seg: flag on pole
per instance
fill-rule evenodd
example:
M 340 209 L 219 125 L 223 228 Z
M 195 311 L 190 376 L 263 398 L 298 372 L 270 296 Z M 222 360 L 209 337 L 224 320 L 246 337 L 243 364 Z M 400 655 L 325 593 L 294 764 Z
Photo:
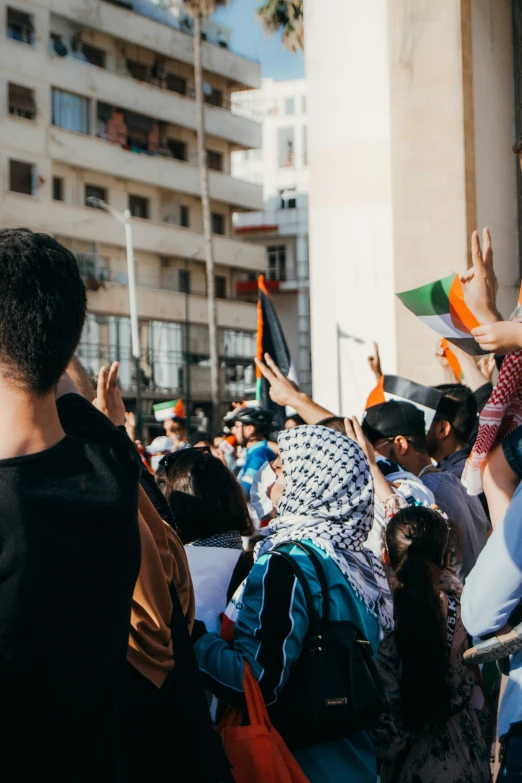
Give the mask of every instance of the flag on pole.
M 473 355 L 480 355 L 484 353 L 471 334 L 471 330 L 479 326 L 479 322 L 465 303 L 462 284 L 459 275 L 453 274 L 444 278 L 414 289 L 396 295 L 408 309 L 441 336 L 461 348 L 467 353 Z
M 457 412 L 458 403 L 444 396 L 443 392 L 435 388 L 422 385 L 398 376 L 388 375 L 382 375 L 376 387 L 370 394 L 367 401 L 366 409 L 391 400 L 408 402 L 412 404 L 424 413 L 427 433 L 437 413 L 451 421 Z
M 293 364 L 283 330 L 273 303 L 265 285 L 264 276 L 260 275 L 258 279 L 257 337 L 256 344 L 256 356 L 262 362 L 266 353 L 270 355 L 285 376 L 294 382 L 298 382 L 297 374 Z M 286 412 L 284 407 L 275 404 L 269 397 L 269 385 L 257 367 L 256 378 L 256 399 L 261 407 L 274 411 L 274 424 L 282 430 L 286 417 Z
M 185 419 L 184 405 L 182 399 L 160 403 L 153 405 L 153 410 L 156 422 L 163 422 L 169 419 L 173 419 L 175 421 L 180 421 Z

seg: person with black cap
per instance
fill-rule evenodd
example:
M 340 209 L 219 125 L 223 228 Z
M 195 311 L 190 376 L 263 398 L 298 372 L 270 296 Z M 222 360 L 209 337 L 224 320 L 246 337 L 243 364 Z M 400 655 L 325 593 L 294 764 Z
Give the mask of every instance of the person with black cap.
M 449 472 L 443 472 L 435 465 L 430 457 L 426 441 L 426 429 L 424 413 L 413 404 L 403 401 L 389 401 L 368 409 L 363 425 L 364 433 L 377 452 L 386 458 L 401 464 L 404 468 L 422 479 L 423 483 L 433 492 L 437 506 L 448 515 L 451 521 L 459 526 L 463 534 L 462 553 L 462 562 L 459 567 L 459 575 L 463 581 L 473 567 L 487 540 L 489 523 L 479 498 L 469 496 L 459 479 Z
M 239 446 L 246 447 L 246 457 L 245 462 L 238 476 L 238 480 L 242 486 L 245 497 L 249 500 L 250 492 L 255 474 L 265 463 L 274 461 L 277 456 L 268 445 L 268 438 L 272 425 L 273 415 L 271 411 L 262 408 L 246 407 L 239 407 L 235 413 L 231 430 Z

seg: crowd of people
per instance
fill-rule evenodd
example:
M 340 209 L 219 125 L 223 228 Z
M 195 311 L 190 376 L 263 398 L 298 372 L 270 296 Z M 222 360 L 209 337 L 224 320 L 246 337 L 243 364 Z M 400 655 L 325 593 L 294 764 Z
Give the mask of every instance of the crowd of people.
M 369 406 L 362 417 L 344 418 L 321 406 L 292 383 L 267 355 L 257 366 L 269 385 L 272 403 L 288 410 L 285 429 L 275 432 L 271 409 L 240 403 L 224 418 L 224 429 L 213 436 L 176 416 L 164 422 L 165 433 L 145 447 L 135 439 L 133 414 L 127 414 L 118 387 L 118 364 L 100 370 L 96 389 L 75 355 L 85 321 L 86 293 L 73 255 L 51 237 L 24 229 L 0 230 L 0 475 L 0 686 L 3 708 L 3 781 L 153 781 L 363 783 L 488 783 L 496 764 L 502 782 L 522 777 L 522 350 L 522 327 L 517 316 L 505 322 L 496 307 L 496 282 L 489 231 L 472 237 L 472 267 L 462 280 L 466 302 L 482 325 L 473 333 L 485 356 L 479 361 L 455 348 L 465 380 L 455 376 L 440 345 L 433 359 L 442 365 L 439 402 L 431 420 L 415 402 L 395 399 Z M 378 351 L 369 360 L 378 381 L 382 374 Z

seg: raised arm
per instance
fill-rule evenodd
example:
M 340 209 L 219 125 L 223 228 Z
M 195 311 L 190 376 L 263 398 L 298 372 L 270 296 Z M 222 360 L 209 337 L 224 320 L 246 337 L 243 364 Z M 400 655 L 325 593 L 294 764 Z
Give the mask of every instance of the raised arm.
M 265 363 L 256 359 L 256 363 L 262 374 L 270 385 L 270 397 L 276 404 L 292 407 L 307 424 L 315 424 L 326 418 L 331 417 L 332 413 L 316 403 L 302 391 L 282 373 L 269 354 L 265 354 Z

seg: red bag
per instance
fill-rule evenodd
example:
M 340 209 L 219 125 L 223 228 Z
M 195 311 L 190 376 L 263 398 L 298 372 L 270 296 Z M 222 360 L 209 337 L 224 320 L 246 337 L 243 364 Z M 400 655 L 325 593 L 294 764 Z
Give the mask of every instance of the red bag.
M 232 773 L 235 783 L 310 783 L 306 777 L 280 735 L 271 724 L 259 686 L 248 665 L 245 661 L 243 683 L 250 725 L 242 726 L 243 713 L 239 710 L 228 707 L 217 729 L 221 736 L 227 757 L 232 767 Z

